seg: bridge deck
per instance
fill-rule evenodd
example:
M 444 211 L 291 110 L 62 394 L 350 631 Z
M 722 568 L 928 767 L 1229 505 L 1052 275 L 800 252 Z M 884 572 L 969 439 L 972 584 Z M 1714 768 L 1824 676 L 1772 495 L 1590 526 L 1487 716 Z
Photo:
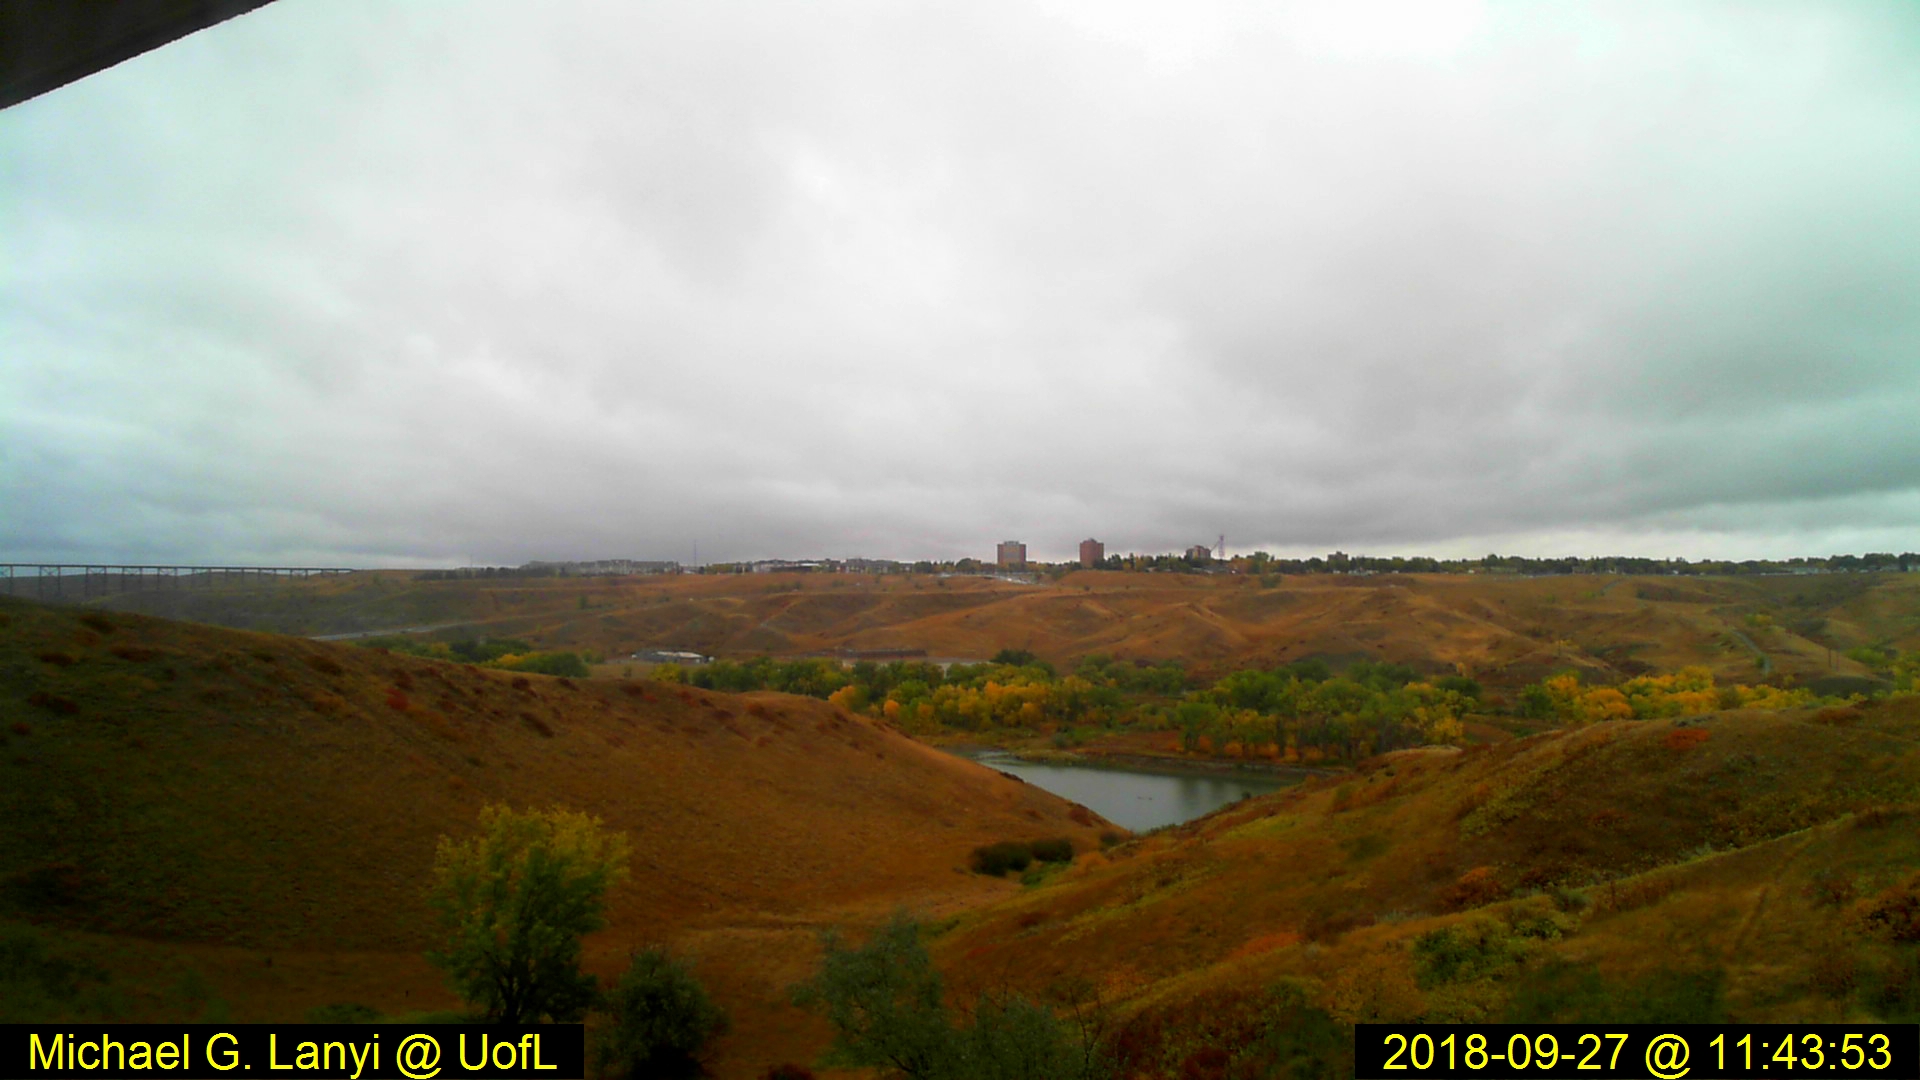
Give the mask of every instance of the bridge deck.
M 31 597 L 44 600 L 81 600 L 94 596 L 150 588 L 203 586 L 283 579 L 353 573 L 355 568 L 294 566 L 244 566 L 152 564 L 87 564 L 37 562 L 29 563 L 0 563 L 0 594 Z

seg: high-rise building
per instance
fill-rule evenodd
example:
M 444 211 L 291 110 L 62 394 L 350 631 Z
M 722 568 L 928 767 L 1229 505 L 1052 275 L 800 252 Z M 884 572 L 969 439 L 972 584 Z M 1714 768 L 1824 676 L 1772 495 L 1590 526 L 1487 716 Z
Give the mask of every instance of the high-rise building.
M 1195 545 L 1187 549 L 1186 556 L 1190 561 L 1197 563 L 1206 563 L 1211 561 L 1213 553 L 1205 545 Z
M 1079 563 L 1084 568 L 1090 568 L 1098 566 L 1104 560 L 1104 543 L 1094 539 L 1082 540 L 1079 546 Z
M 1002 542 L 997 546 L 996 557 L 996 566 L 1001 569 L 1024 569 L 1027 561 L 1026 546 L 1023 542 L 1009 540 Z

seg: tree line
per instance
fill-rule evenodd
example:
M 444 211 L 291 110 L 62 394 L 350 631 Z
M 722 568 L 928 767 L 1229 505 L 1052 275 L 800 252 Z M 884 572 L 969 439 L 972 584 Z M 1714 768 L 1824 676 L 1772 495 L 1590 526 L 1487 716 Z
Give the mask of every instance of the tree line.
M 1064 674 L 1025 651 L 1005 650 L 986 663 L 948 667 L 914 661 L 844 666 L 830 659 L 720 661 L 696 668 L 657 667 L 653 678 L 731 692 L 769 690 L 822 698 L 852 712 L 891 722 L 910 734 L 1049 735 L 1064 749 L 1104 732 L 1129 729 L 1170 732 L 1173 747 L 1192 755 L 1306 764 L 1349 762 L 1397 749 L 1462 741 L 1469 718 L 1504 715 L 1564 723 L 1688 716 L 1729 708 L 1783 709 L 1837 701 L 1801 688 L 1717 684 L 1703 666 L 1631 679 L 1616 686 L 1586 685 L 1576 673 L 1560 673 L 1522 689 L 1512 704 L 1484 694 L 1479 682 L 1462 675 L 1423 675 L 1407 665 L 1359 661 L 1336 671 L 1316 658 L 1270 668 L 1239 669 L 1210 682 L 1194 680 L 1177 661 L 1141 665 L 1090 654 Z M 1901 657 L 1893 690 L 1912 689 L 1920 674 L 1920 659 Z
M 465 639 L 448 642 L 427 640 L 407 635 L 387 635 L 359 640 L 359 646 L 419 657 L 468 664 L 495 669 L 568 677 L 587 677 L 590 673 L 589 664 L 602 662 L 599 654 L 591 652 L 540 650 L 524 640 L 509 638 Z

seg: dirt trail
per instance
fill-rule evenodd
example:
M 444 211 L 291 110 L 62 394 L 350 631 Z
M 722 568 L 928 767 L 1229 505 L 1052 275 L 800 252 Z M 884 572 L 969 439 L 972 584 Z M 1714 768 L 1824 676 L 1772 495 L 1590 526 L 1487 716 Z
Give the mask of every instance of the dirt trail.
M 1771 674 L 1773 665 L 1771 660 L 1768 656 L 1754 641 L 1741 631 L 1729 627 L 1727 631 L 1731 636 L 1745 646 L 1755 657 L 1763 676 Z
M 1775 869 L 1774 879 L 1761 886 L 1753 906 L 1746 915 L 1729 951 L 1729 956 L 1739 958 L 1747 955 L 1746 945 L 1764 913 L 1775 888 L 1776 881 L 1785 876 L 1788 869 L 1814 841 L 1817 830 L 1807 830 L 1791 850 L 1781 858 Z

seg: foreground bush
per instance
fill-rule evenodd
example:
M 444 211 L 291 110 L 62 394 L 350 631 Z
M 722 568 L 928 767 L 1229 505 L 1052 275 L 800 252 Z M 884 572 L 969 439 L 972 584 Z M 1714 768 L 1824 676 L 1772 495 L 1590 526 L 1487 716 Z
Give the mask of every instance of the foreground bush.
M 1035 861 L 1051 863 L 1071 863 L 1076 855 L 1070 839 L 1062 837 L 1031 841 L 1005 841 L 977 848 L 969 855 L 969 865 L 973 872 L 997 876 L 1025 871 Z
M 611 1026 L 596 1050 L 602 1070 L 637 1078 L 682 1078 L 702 1075 L 701 1054 L 709 1040 L 727 1030 L 728 1020 L 688 969 L 660 947 L 635 953 L 626 972 L 605 999 Z
M 1029 845 L 1033 858 L 1042 862 L 1059 863 L 1071 863 L 1075 855 L 1073 845 L 1069 839 L 1062 837 L 1035 841 Z
M 976 873 L 1002 877 L 1009 872 L 1022 872 L 1033 862 L 1031 849 L 1026 843 L 1007 841 L 984 846 L 974 849 L 969 858 L 969 866 Z
M 793 992 L 796 1004 L 821 1011 L 836 1032 L 822 1065 L 878 1069 L 912 1080 L 1102 1080 L 1110 1074 L 1102 1047 L 1082 1029 L 1074 1030 L 1046 1007 L 1016 996 L 980 1000 L 968 1022 L 957 1025 L 945 1009 L 942 979 L 922 944 L 920 924 L 905 915 L 897 915 L 862 948 L 849 948 L 831 930 L 822 936 L 824 953 L 818 974 Z

